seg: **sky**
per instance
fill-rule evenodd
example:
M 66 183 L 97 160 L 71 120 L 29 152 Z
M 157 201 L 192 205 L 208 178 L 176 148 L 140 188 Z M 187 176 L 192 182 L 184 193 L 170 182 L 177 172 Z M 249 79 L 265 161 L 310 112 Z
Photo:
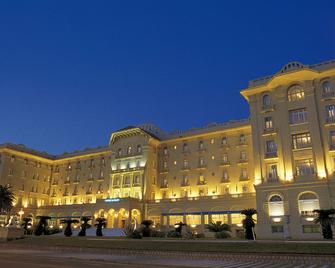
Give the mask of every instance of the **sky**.
M 256 1 L 191 0 L 143 1 L 73 1 L 0 1 L 0 143 L 9 142 L 20 144 L 39 150 L 55 154 L 107 144 L 112 131 L 131 125 L 154 123 L 165 131 L 182 130 L 206 125 L 213 122 L 224 122 L 235 119 L 247 118 L 249 114 L 248 105 L 239 92 L 248 85 L 249 80 L 275 73 L 290 60 L 310 64 L 335 59 L 335 0 L 306 1 Z

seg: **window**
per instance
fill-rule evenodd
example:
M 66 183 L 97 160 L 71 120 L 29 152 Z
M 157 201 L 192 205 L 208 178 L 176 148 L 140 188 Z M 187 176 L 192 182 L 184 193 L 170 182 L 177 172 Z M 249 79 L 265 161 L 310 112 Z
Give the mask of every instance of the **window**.
M 122 157 L 122 149 L 120 148 L 119 147 L 117 155 L 120 157 L 121 155 Z
M 113 186 L 119 186 L 120 184 L 120 178 L 121 177 L 118 176 L 114 177 L 113 184 Z
M 270 197 L 268 206 L 269 208 L 269 215 L 272 216 L 283 216 L 284 214 L 284 205 L 282 197 L 278 195 L 274 195 Z
M 129 146 L 127 148 L 127 153 L 129 156 L 132 152 L 132 148 L 133 147 Z
M 183 152 L 187 152 L 188 150 L 188 145 L 189 144 L 185 143 L 183 145 Z
M 228 140 L 227 137 L 223 137 L 221 141 L 221 145 L 226 146 L 228 144 Z
M 288 91 L 288 100 L 290 101 L 294 101 L 304 99 L 305 95 L 303 88 L 299 86 L 295 86 L 291 87 Z
M 184 169 L 188 169 L 189 165 L 189 163 L 187 159 L 184 159 L 183 162 L 183 167 Z
M 331 122 L 335 121 L 335 105 L 327 105 L 326 107 L 325 105 L 326 113 L 326 120 L 330 122 Z
M 229 174 L 227 170 L 224 170 L 223 173 L 223 178 L 222 176 L 223 181 L 228 181 L 229 179 Z
M 293 149 L 301 149 L 311 147 L 311 139 L 310 134 L 311 133 L 308 132 L 304 133 L 296 134 L 292 135 Z
M 267 130 L 269 130 L 273 129 L 273 122 L 272 117 L 265 117 L 264 120 L 264 128 Z
M 263 95 L 263 102 L 262 100 L 263 104 L 264 109 L 265 108 L 270 106 L 271 104 L 271 99 L 269 95 L 268 94 L 264 94 L 266 95 Z
M 241 169 L 240 174 L 240 179 L 248 179 L 248 174 L 246 169 Z
M 188 185 L 188 179 L 187 175 L 183 175 L 182 184 L 183 185 Z
M 124 177 L 124 182 L 122 183 L 126 186 L 129 186 L 130 184 L 130 175 L 129 177 L 128 175 Z
M 327 81 L 326 81 L 322 83 L 323 96 L 328 96 L 332 95 L 333 91 L 333 88 L 331 82 Z
M 247 159 L 247 153 L 245 151 L 241 151 L 243 152 L 240 152 L 240 160 L 242 161 L 246 161 Z
M 164 155 L 168 155 L 168 151 L 167 147 L 164 147 L 163 152 Z
M 276 142 L 273 140 L 267 140 L 266 143 L 266 155 L 269 156 L 276 156 L 277 152 Z
M 201 184 L 205 184 L 205 178 L 203 174 L 200 174 L 199 177 L 199 183 Z
M 320 226 L 318 225 L 303 225 L 302 227 L 303 233 L 320 233 Z
M 268 180 L 270 181 L 274 181 L 278 179 L 277 166 L 277 164 L 269 164 L 267 167 Z
M 199 167 L 201 167 L 205 166 L 205 162 L 204 157 L 199 157 Z
M 142 148 L 141 145 L 137 145 L 137 153 L 141 153 L 142 152 Z
M 271 226 L 272 233 L 283 233 L 284 231 L 283 225 L 275 225 Z
M 203 141 L 199 141 L 198 147 L 199 149 L 200 150 L 204 149 L 204 142 Z
M 241 134 L 239 138 L 240 144 L 245 144 L 246 139 L 245 141 L 245 135 L 243 134 Z
M 213 138 L 211 138 L 210 141 L 211 144 L 214 144 L 215 143 L 215 139 Z
M 315 173 L 314 164 L 314 163 L 313 159 L 305 159 L 301 160 L 297 160 L 296 163 L 296 175 L 298 176 L 311 175 Z
M 135 185 L 139 185 L 140 183 L 140 179 L 139 175 L 135 175 L 133 179 L 133 184 Z
M 226 154 L 223 154 L 222 159 L 223 164 L 225 164 L 229 163 L 228 154 L 224 153 Z
M 307 112 L 306 108 L 302 108 L 302 109 L 293 110 L 289 111 L 289 115 L 290 123 L 291 125 L 300 124 L 307 122 Z
M 304 216 L 309 216 L 314 215 L 314 210 L 320 209 L 319 200 L 317 196 L 313 193 L 304 193 L 299 196 L 298 205 L 300 214 Z
M 166 170 L 168 169 L 168 165 L 167 161 L 164 161 L 163 164 L 163 169 Z

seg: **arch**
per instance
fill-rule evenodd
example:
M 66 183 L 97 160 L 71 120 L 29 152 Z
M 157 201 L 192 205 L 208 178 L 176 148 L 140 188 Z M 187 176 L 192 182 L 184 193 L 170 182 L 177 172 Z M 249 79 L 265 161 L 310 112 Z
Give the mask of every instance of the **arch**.
M 129 212 L 126 209 L 123 208 L 119 209 L 119 210 L 117 214 L 118 216 L 118 227 L 121 228 L 125 228 L 126 226 L 127 220 L 129 216 Z M 116 216 L 116 213 L 115 214 Z
M 107 228 L 112 228 L 114 227 L 114 223 L 115 217 L 114 218 L 115 210 L 111 208 L 111 209 L 108 210 L 107 215 Z
M 288 88 L 287 94 L 287 97 L 288 101 L 294 101 L 304 99 L 305 95 L 305 91 L 304 91 L 303 87 L 297 84 L 295 84 L 291 86 Z
M 81 218 L 81 214 L 83 213 L 77 211 L 75 212 L 73 212 L 71 216 L 74 218 L 79 219 Z
M 322 93 L 325 94 L 329 94 L 333 93 L 334 89 L 333 91 L 333 86 L 331 82 L 328 80 L 324 81 L 322 83 Z
M 131 212 L 131 222 L 141 223 L 141 214 L 140 210 L 136 209 L 132 209 Z
M 82 213 L 82 217 L 83 216 L 93 217 L 94 213 L 90 211 L 86 211 Z
M 298 195 L 298 203 L 299 213 L 304 216 L 312 215 L 314 214 L 314 210 L 320 209 L 319 198 L 317 194 L 313 192 L 307 191 L 309 192 L 303 192 Z

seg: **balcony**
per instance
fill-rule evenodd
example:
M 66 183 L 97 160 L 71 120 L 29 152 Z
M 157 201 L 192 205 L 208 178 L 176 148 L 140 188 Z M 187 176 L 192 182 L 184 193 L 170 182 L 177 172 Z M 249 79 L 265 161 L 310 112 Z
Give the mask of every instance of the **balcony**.
M 208 166 L 205 164 L 199 164 L 197 167 L 197 169 L 204 169 Z
M 206 185 L 207 183 L 207 181 L 199 181 L 198 180 L 197 185 Z
M 277 129 L 272 127 L 273 128 L 264 128 L 263 132 L 263 136 L 264 135 L 276 134 L 277 133 Z
M 265 157 L 266 159 L 273 158 L 277 158 L 278 156 L 277 151 L 273 152 L 265 152 Z
M 125 183 L 121 186 L 124 188 L 129 188 L 130 187 L 130 183 Z
M 134 182 L 133 185 L 133 187 L 137 187 L 141 186 L 141 183 L 139 182 Z
M 239 181 L 248 181 L 249 179 L 249 177 L 247 176 L 240 176 L 239 179 Z
M 243 164 L 248 163 L 248 159 L 239 159 L 239 164 Z
M 278 176 L 276 177 L 267 177 L 267 180 L 265 180 L 269 183 L 276 183 L 280 181 L 280 180 Z
M 223 166 L 230 166 L 230 161 L 222 161 L 220 165 Z
M 230 183 L 231 182 L 229 178 L 222 178 L 220 182 L 221 183 Z
M 161 184 L 160 187 L 161 189 L 168 188 L 168 184 Z

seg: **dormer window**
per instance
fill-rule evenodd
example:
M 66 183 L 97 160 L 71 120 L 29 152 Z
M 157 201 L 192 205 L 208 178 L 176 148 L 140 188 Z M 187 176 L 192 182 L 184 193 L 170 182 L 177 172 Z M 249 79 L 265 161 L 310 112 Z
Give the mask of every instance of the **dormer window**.
M 122 156 L 122 149 L 120 147 L 117 152 L 117 154 L 119 157 Z
M 137 145 L 137 153 L 141 153 L 142 152 L 142 148 L 141 145 Z

